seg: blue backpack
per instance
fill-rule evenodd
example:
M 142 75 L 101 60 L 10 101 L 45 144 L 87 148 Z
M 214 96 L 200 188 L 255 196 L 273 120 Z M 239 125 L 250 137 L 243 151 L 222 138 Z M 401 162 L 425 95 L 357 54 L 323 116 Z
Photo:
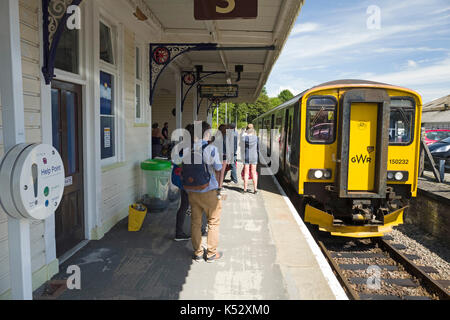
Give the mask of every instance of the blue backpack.
M 182 167 L 178 165 L 175 164 L 174 163 L 172 172 L 171 177 L 172 184 L 179 188 L 179 189 L 183 189 L 182 180 Z
M 209 185 L 211 176 L 210 175 L 207 164 L 204 161 L 203 156 L 203 152 L 208 145 L 206 144 L 202 147 L 201 151 L 194 148 L 192 148 L 190 153 L 191 159 L 191 163 L 189 164 L 183 163 L 182 166 L 181 180 L 183 187 L 186 191 L 198 191 L 206 189 Z

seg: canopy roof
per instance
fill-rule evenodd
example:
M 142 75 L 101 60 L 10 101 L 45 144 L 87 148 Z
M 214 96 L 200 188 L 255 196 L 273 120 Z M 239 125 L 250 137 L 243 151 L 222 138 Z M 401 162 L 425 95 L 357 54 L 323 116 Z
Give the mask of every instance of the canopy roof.
M 258 0 L 258 17 L 254 19 L 208 20 L 194 20 L 194 0 L 127 0 L 134 8 L 138 7 L 149 18 L 146 22 L 159 32 L 163 43 L 217 43 L 219 47 L 264 47 L 275 46 L 275 50 L 199 51 L 192 51 L 182 55 L 172 63 L 181 71 L 193 71 L 195 65 L 202 65 L 204 71 L 224 71 L 226 74 L 219 74 L 206 78 L 202 83 L 223 83 L 239 84 L 239 98 L 231 100 L 235 102 L 252 102 L 257 99 L 283 47 L 300 11 L 304 0 Z M 173 93 L 174 89 L 173 80 L 173 75 L 166 71 L 161 76 L 157 89 Z M 238 75 L 235 71 L 235 65 L 243 65 L 244 69 L 240 81 L 236 82 Z

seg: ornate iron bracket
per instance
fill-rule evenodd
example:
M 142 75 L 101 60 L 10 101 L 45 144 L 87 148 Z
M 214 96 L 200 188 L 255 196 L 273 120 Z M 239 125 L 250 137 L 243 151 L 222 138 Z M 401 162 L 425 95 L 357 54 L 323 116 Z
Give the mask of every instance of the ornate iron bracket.
M 79 5 L 82 0 L 42 0 L 43 20 L 43 27 L 44 59 L 42 70 L 45 79 L 45 83 L 49 85 L 54 77 L 54 64 L 56 52 L 65 25 L 69 16 L 67 12 L 67 8 L 72 5 Z
M 169 64 L 182 54 L 192 51 L 247 51 L 268 50 L 270 51 L 275 50 L 275 46 L 255 47 L 217 47 L 217 44 L 211 43 L 187 43 L 183 44 L 169 43 L 155 43 L 150 45 L 150 105 L 153 105 L 154 94 L 156 90 L 157 83 L 160 76 Z
M 182 72 L 181 75 L 181 92 L 182 96 L 181 111 L 183 112 L 184 108 L 184 104 L 187 97 L 191 89 L 197 84 L 204 79 L 210 76 L 217 74 L 226 74 L 226 72 L 222 71 L 213 71 L 209 72 L 199 72 L 200 76 L 198 79 L 194 72 Z M 198 96 L 198 91 L 197 93 L 197 98 Z M 197 108 L 199 108 L 198 105 Z
M 217 44 L 208 43 L 192 44 L 168 44 L 159 43 L 155 44 L 150 44 L 150 105 L 153 105 L 154 94 L 156 90 L 157 83 L 161 75 L 168 65 L 178 57 L 181 55 L 190 51 L 207 51 L 216 50 Z

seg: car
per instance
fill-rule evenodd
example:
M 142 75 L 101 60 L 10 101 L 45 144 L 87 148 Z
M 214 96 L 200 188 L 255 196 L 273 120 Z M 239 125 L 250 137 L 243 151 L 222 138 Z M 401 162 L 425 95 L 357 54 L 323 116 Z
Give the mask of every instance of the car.
M 445 160 L 446 162 L 445 167 L 446 169 L 450 169 L 450 137 L 447 137 L 447 138 L 429 145 L 429 149 L 432 156 L 437 166 L 438 165 L 439 165 L 440 160 Z
M 436 130 L 427 130 L 425 133 L 425 142 L 428 146 L 429 145 L 442 140 L 446 138 L 450 137 L 450 130 L 446 129 L 438 129 Z

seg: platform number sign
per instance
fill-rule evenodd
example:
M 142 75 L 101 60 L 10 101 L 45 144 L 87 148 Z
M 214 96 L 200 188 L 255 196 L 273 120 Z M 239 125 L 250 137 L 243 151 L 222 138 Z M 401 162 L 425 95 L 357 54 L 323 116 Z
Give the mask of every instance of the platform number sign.
M 194 16 L 196 20 L 216 20 L 231 19 L 242 18 L 253 19 L 257 18 L 258 12 L 258 0 L 194 0 Z

